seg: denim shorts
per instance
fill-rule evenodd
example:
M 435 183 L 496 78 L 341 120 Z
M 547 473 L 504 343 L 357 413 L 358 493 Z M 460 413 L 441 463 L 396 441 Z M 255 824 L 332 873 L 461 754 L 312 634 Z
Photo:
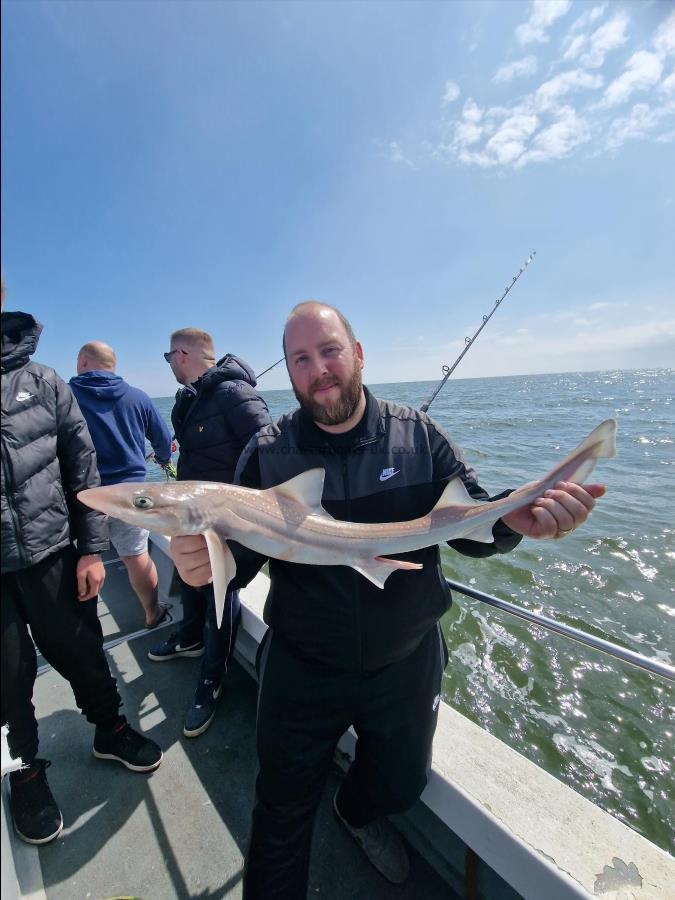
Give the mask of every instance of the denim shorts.
M 108 524 L 109 524 L 110 540 L 120 557 L 127 556 L 137 556 L 147 551 L 149 531 L 126 523 L 114 517 L 109 517 Z

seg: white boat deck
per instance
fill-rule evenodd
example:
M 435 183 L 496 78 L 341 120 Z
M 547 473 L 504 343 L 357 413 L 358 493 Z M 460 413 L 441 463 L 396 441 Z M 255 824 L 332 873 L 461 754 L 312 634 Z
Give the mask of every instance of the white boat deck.
M 254 737 L 256 690 L 251 664 L 265 627 L 261 617 L 268 581 L 261 574 L 246 591 L 235 664 L 213 726 L 196 741 L 182 737 L 183 716 L 195 685 L 200 660 L 181 660 L 160 664 L 147 661 L 147 651 L 171 626 L 135 636 L 143 615 L 130 590 L 122 564 L 110 561 L 100 610 L 111 666 L 118 679 L 130 720 L 165 748 L 165 761 L 153 776 L 136 776 L 120 766 L 97 761 L 91 753 L 92 728 L 77 711 L 68 685 L 49 668 L 39 676 L 34 700 L 40 721 L 41 755 L 51 759 L 50 783 L 64 813 L 65 827 L 60 839 L 38 850 L 14 840 L 20 889 L 18 896 L 54 900 L 85 898 L 239 898 L 243 856 L 248 831 L 256 770 Z M 319 812 L 313 849 L 309 895 L 337 900 L 469 897 L 508 900 L 521 896 L 533 900 L 596 896 L 608 900 L 669 900 L 675 896 L 674 859 L 442 703 L 429 785 L 413 811 L 394 820 L 411 845 L 412 876 L 404 887 L 392 887 L 375 872 L 331 814 L 331 798 L 341 775 L 336 765 Z M 163 551 L 167 542 L 158 536 L 153 549 L 165 591 L 170 583 L 171 566 Z M 347 733 L 340 744 L 340 757 L 347 764 L 354 737 Z M 3 867 L 3 900 L 12 900 L 11 886 Z M 10 854 L 8 830 L 3 822 L 3 862 Z M 179 600 L 173 597 L 175 616 L 181 616 Z

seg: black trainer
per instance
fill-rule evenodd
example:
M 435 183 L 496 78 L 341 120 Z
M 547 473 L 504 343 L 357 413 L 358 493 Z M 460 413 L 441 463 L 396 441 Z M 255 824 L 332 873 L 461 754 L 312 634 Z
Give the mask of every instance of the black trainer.
M 49 760 L 37 759 L 25 769 L 10 773 L 10 804 L 15 830 L 20 838 L 29 844 L 45 844 L 55 839 L 60 834 L 63 827 L 63 817 L 50 789 L 44 772 L 51 764 Z
M 187 713 L 183 733 L 187 737 L 194 738 L 205 732 L 212 722 L 215 715 L 218 700 L 222 690 L 222 679 L 200 679 L 195 695 L 193 703 Z
M 406 849 L 397 831 L 384 817 L 359 828 L 351 826 L 340 813 L 337 804 L 338 791 L 334 796 L 333 801 L 334 812 L 336 817 L 354 838 L 364 852 L 369 861 L 381 875 L 393 884 L 402 884 L 409 877 L 409 861 Z
M 159 746 L 153 741 L 143 736 L 130 727 L 129 722 L 123 722 L 111 731 L 104 731 L 97 727 L 95 733 L 93 753 L 98 758 L 119 761 L 129 769 L 136 772 L 151 772 L 158 768 L 163 758 L 163 754 Z
M 176 631 L 171 634 L 166 640 L 152 649 L 148 653 L 148 658 L 153 661 L 163 661 L 183 657 L 192 658 L 201 657 L 205 651 L 205 646 L 203 640 L 182 644 L 180 633 Z

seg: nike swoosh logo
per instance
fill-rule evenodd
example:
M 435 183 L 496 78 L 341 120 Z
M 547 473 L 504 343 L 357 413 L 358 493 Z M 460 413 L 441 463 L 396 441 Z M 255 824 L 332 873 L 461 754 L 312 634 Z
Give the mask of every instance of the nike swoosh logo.
M 383 473 L 378 477 L 381 482 L 385 481 L 389 479 L 395 475 L 399 474 L 400 470 L 396 470 L 388 473 Z

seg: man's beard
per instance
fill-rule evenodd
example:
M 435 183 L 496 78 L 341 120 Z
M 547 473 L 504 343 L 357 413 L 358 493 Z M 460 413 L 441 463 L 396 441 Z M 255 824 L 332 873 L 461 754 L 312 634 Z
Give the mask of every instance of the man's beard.
M 361 367 L 356 359 L 354 369 L 351 379 L 345 386 L 337 384 L 341 394 L 336 401 L 327 405 L 320 404 L 313 400 L 313 393 L 321 384 L 320 380 L 311 384 L 308 395 L 301 394 L 293 384 L 295 396 L 303 411 L 319 424 L 332 426 L 342 424 L 351 417 L 356 410 L 360 400 L 362 389 Z

